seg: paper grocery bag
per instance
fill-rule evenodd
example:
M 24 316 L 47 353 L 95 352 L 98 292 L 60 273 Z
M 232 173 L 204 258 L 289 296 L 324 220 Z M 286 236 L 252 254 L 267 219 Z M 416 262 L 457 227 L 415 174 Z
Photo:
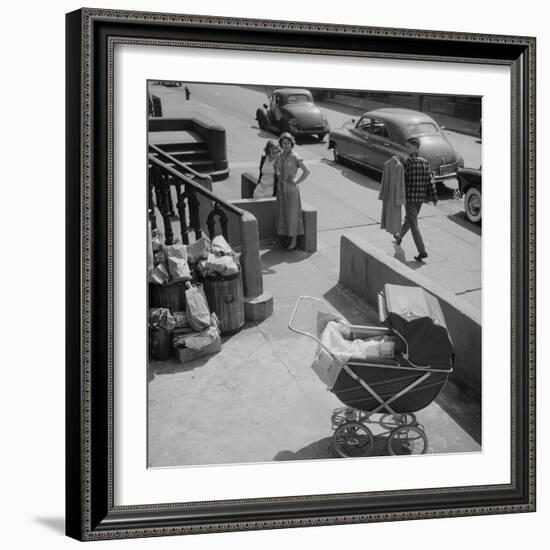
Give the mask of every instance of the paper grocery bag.
M 185 292 L 187 321 L 195 331 L 200 331 L 210 326 L 210 312 L 206 298 L 201 284 L 193 287 L 189 285 L 187 290 Z

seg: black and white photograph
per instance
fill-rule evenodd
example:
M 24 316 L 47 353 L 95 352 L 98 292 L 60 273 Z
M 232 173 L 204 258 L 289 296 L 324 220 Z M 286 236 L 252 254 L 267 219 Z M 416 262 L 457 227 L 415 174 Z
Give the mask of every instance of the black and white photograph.
M 550 443 L 544 435 L 550 407 L 545 398 L 549 352 L 544 343 L 550 299 L 548 263 L 550 172 L 544 154 L 549 148 L 550 33 L 544 3 L 531 1 L 498 5 L 467 0 L 449 6 L 433 0 L 358 3 L 138 0 L 37 2 L 7 3 L 3 33 L 4 204 L 3 353 L 2 436 L 2 547 L 10 549 L 73 550 L 85 542 L 120 550 L 219 550 L 337 550 L 352 547 L 441 550 L 538 548 L 548 531 L 550 500 L 544 477 Z
M 480 96 L 421 93 L 379 89 L 361 90 L 274 85 L 149 79 L 147 83 L 147 224 L 148 336 L 147 395 L 147 467 L 158 468 L 382 457 L 398 461 L 400 456 L 482 452 L 482 151 L 482 100 Z

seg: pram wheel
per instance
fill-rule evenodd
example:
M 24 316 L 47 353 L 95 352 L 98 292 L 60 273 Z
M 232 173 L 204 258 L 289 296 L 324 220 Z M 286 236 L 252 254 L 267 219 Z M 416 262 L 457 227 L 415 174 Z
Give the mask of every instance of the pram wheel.
M 387 446 L 389 454 L 394 455 L 401 455 L 424 454 L 426 453 L 428 445 L 427 437 L 424 431 L 419 427 L 412 425 L 405 425 L 407 426 L 402 426 L 392 431 L 388 438 Z
M 356 421 L 357 419 L 357 412 L 355 409 L 347 407 L 343 407 L 335 409 L 331 417 L 331 423 L 334 430 L 346 423 Z
M 374 447 L 374 438 L 372 432 L 364 425 L 358 422 L 350 422 L 340 426 L 335 432 L 332 440 L 334 448 L 338 455 L 342 457 L 363 457 L 371 454 Z

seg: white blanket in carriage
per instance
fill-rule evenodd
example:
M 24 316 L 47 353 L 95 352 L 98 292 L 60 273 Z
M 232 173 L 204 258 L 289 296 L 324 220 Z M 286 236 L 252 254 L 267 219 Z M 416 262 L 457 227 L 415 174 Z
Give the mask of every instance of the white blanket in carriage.
M 317 321 L 317 336 L 325 347 L 319 345 L 311 368 L 326 385 L 328 389 L 332 389 L 342 368 L 352 357 L 363 359 L 367 357 L 382 357 L 387 355 L 382 348 L 385 339 L 381 337 L 374 337 L 363 340 L 350 340 L 350 326 L 347 321 L 330 314 L 319 313 Z M 331 351 L 330 354 L 325 348 Z

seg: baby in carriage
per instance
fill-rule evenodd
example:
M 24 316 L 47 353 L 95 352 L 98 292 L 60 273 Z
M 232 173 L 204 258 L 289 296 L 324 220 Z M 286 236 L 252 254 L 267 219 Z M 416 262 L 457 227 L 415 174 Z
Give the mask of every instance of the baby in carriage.
M 318 311 L 317 320 L 317 334 L 321 343 L 312 365 L 313 369 L 321 379 L 330 388 L 332 387 L 341 367 L 353 358 L 358 359 L 376 358 L 393 359 L 395 352 L 395 337 L 387 335 L 364 338 L 355 338 L 351 326 L 347 321 L 332 314 Z

